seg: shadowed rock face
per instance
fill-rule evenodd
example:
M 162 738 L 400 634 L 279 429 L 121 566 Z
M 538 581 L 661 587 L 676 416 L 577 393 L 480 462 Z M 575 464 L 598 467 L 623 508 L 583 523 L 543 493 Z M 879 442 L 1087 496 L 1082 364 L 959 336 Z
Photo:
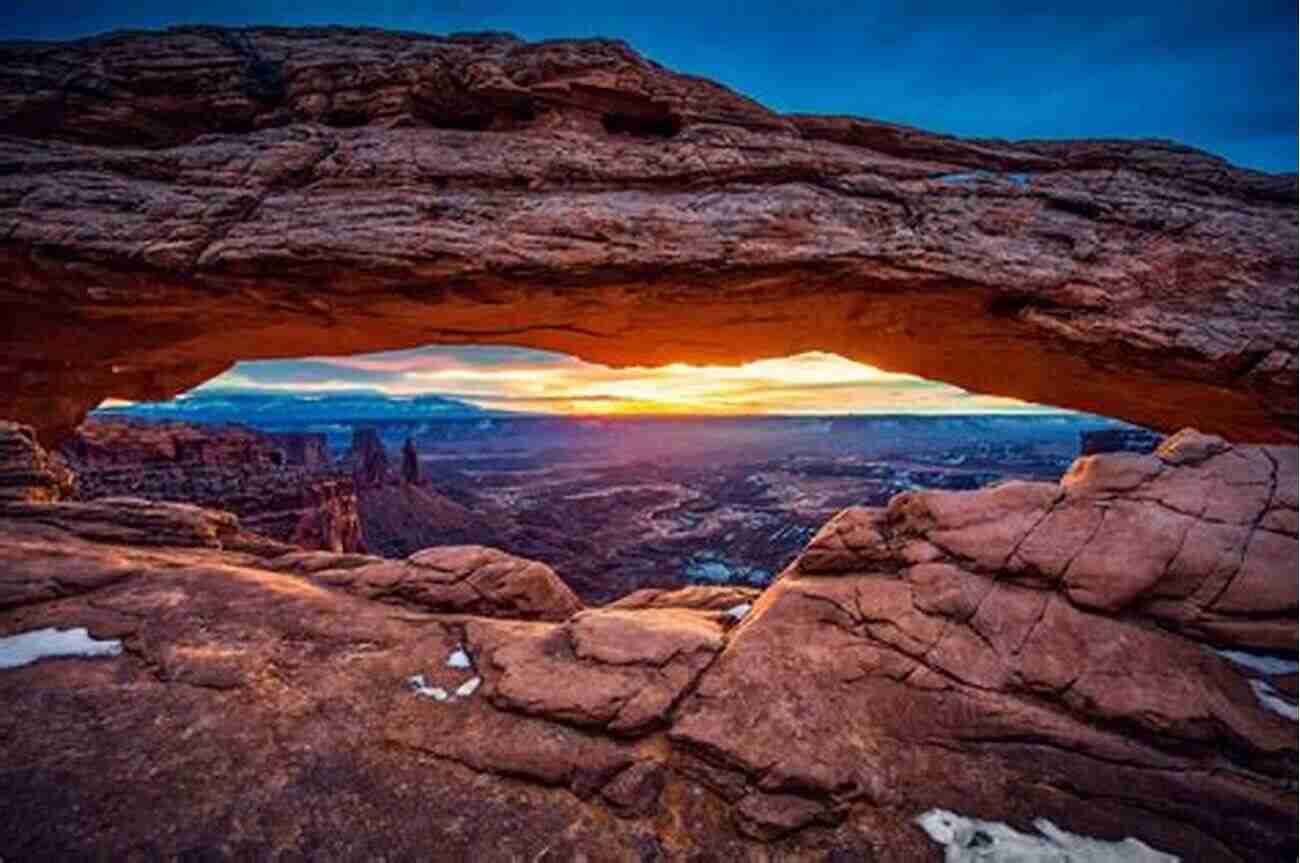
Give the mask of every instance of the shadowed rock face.
M 74 493 L 77 485 L 75 475 L 54 460 L 38 443 L 33 428 L 0 420 L 0 502 L 49 502 Z
M 351 480 L 329 473 L 323 435 L 284 434 L 270 435 L 243 426 L 203 426 L 185 423 L 151 423 L 127 420 L 92 418 L 83 423 L 59 450 L 78 474 L 77 498 L 87 501 L 107 497 L 138 497 L 156 501 L 179 501 L 229 511 L 239 516 L 243 527 L 271 538 L 314 549 L 354 552 L 363 547 L 356 493 Z M 0 433 L 0 448 L 13 445 L 15 438 Z
M 1014 142 L 961 140 L 859 119 L 778 115 L 713 83 L 672 73 L 609 41 L 526 43 L 504 35 L 440 38 L 370 31 L 190 28 L 54 44 L 0 45 L 0 366 L 7 381 L 0 414 L 33 423 L 46 441 L 68 430 L 102 397 L 161 398 L 195 385 L 239 359 L 380 350 L 432 343 L 507 343 L 560 350 L 605 363 L 732 362 L 818 349 L 984 391 L 1107 414 L 1168 431 L 1190 422 L 1237 440 L 1296 440 L 1296 180 L 1236 169 L 1205 153 L 1155 141 Z
M 905 493 L 884 509 L 849 509 L 827 525 L 774 585 L 761 593 L 727 587 L 641 592 L 604 608 L 584 608 L 549 567 L 484 547 L 435 547 L 401 561 L 251 543 L 231 514 L 160 502 L 0 502 L 0 638 L 83 629 L 102 656 L 46 659 L 0 670 L 0 739 L 6 740 L 0 846 L 6 859 L 64 859 L 93 852 L 110 856 L 355 859 L 382 853 L 402 859 L 681 861 L 763 859 L 908 863 L 939 858 L 984 860 L 993 848 L 1058 860 L 1060 849 L 1240 863 L 1296 856 L 1296 450 L 1235 446 L 1186 430 L 1151 455 L 1112 454 L 1081 458 L 1060 484 L 1012 482 L 975 492 Z

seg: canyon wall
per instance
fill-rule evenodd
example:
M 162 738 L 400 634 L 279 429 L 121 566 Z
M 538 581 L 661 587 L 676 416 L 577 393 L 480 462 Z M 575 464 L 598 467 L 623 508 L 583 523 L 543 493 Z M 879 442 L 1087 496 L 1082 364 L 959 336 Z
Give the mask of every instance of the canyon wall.
M 267 434 L 242 426 L 206 426 L 175 422 L 158 423 L 94 417 L 81 424 L 64 442 L 59 451 L 78 476 L 77 498 L 88 501 L 109 497 L 134 497 L 157 501 L 175 501 L 229 511 L 239 516 L 245 528 L 268 537 L 312 549 L 351 552 L 365 549 L 356 489 L 351 478 L 332 469 L 322 434 Z

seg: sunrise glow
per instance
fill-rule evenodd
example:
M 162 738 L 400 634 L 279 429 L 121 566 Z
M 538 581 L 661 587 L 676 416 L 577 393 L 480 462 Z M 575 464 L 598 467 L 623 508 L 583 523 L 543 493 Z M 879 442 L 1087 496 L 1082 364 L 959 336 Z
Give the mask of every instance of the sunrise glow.
M 310 393 L 376 390 L 392 396 L 439 394 L 487 408 L 572 415 L 700 415 L 1018 412 L 1043 409 L 1011 399 L 970 394 L 958 388 L 908 375 L 890 373 L 828 353 L 812 352 L 784 358 L 764 359 L 735 366 L 674 364 L 657 367 L 613 368 L 557 353 L 510 347 L 431 347 L 352 357 L 327 357 L 242 363 L 204 388 L 265 389 Z

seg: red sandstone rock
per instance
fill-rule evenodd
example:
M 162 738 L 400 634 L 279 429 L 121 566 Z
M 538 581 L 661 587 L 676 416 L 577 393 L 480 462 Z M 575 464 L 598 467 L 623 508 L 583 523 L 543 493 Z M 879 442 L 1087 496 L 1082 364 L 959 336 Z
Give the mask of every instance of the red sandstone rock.
M 467 626 L 467 641 L 481 661 L 487 696 L 500 708 L 623 735 L 638 735 L 667 723 L 672 707 L 697 679 L 723 645 L 722 628 L 711 619 L 689 612 L 662 610 L 630 612 L 595 610 L 581 613 L 561 626 L 535 625 L 508 630 L 477 624 Z
M 863 119 L 778 115 L 713 83 L 671 72 L 610 41 L 526 43 L 504 35 L 440 38 L 373 31 L 185 28 L 52 44 L 0 45 L 0 291 L 5 295 L 2 415 L 33 423 L 46 439 L 68 431 L 104 396 L 163 397 L 193 386 L 239 359 L 390 349 L 434 342 L 500 342 L 554 349 L 609 363 L 730 362 L 817 349 L 990 392 L 1118 416 L 1167 431 L 1191 422 L 1238 440 L 1295 441 L 1297 387 L 1295 177 L 1240 170 L 1208 154 L 1160 141 L 1011 142 L 961 140 Z
M 75 493 L 76 479 L 74 475 L 48 455 L 36 441 L 35 432 L 29 427 L 0 420 L 0 502 L 18 501 L 37 502 L 55 501 Z
M 354 483 L 358 489 L 381 487 L 387 484 L 391 478 L 389 461 L 385 447 L 376 429 L 370 428 L 359 428 L 354 430 L 352 444 L 344 459 L 352 465 Z
M 304 573 L 317 582 L 368 598 L 398 603 L 428 611 L 507 617 L 528 620 L 563 620 L 583 608 L 577 597 L 547 565 L 481 546 L 446 546 L 421 550 L 402 562 L 355 555 L 291 554 L 268 563 L 277 570 Z
M 679 608 L 724 612 L 737 607 L 753 603 L 761 593 L 760 589 L 734 586 L 704 586 L 695 585 L 673 590 L 653 589 L 638 590 L 609 604 L 604 607 L 611 609 Z
M 1260 693 L 1255 673 L 1217 655 L 1204 643 L 1296 655 L 1296 536 L 1262 526 L 1264 514 L 1294 509 L 1292 450 L 1227 445 L 1223 440 L 1184 430 L 1151 457 L 1117 454 L 1081 458 L 1060 485 L 1009 483 L 976 492 L 920 492 L 898 496 L 885 510 L 849 509 L 825 527 L 759 603 L 680 711 L 669 733 L 676 744 L 752 792 L 736 812 L 743 828 L 768 837 L 839 813 L 852 800 L 878 807 L 930 805 L 998 813 L 998 819 L 1071 813 L 1082 832 L 1122 836 L 1126 810 L 1146 809 L 1148 842 L 1192 859 L 1259 859 L 1294 854 L 1295 834 L 1277 828 L 1294 817 L 1295 723 L 1268 701 L 1289 702 L 1285 679 Z M 1090 799 L 1085 813 L 1077 810 L 1074 792 Z
M 118 496 L 140 497 L 152 500 L 185 502 L 238 514 L 244 527 L 274 540 L 315 549 L 350 552 L 365 548 L 357 499 L 351 480 L 333 473 L 324 457 L 323 436 L 271 435 L 238 425 L 211 426 L 174 422 L 155 423 L 119 418 L 93 418 L 82 424 L 60 449 L 80 477 L 79 497 L 84 500 Z
M 1293 708 L 1293 679 L 1208 650 L 1200 618 L 1172 619 L 1147 596 L 1207 583 L 1226 596 L 1240 577 L 1202 554 L 1153 581 L 1144 569 L 1131 575 L 1143 588 L 1120 607 L 1105 582 L 1088 582 L 1094 606 L 1075 605 L 1071 562 L 1107 520 L 1066 518 L 1075 508 L 1136 508 L 1116 528 L 1135 531 L 1145 507 L 1166 512 L 1198 483 L 1216 491 L 1188 520 L 1237 529 L 1231 518 L 1249 519 L 1256 535 L 1279 535 L 1262 516 L 1295 509 L 1295 485 L 1284 472 L 1257 483 L 1261 457 L 1294 464 L 1290 450 L 1247 448 L 1184 432 L 1149 462 L 1108 455 L 1081 462 L 1060 487 L 1020 483 L 971 493 L 902 495 L 886 510 L 848 510 L 819 533 L 810 548 L 733 628 L 718 620 L 722 591 L 673 591 L 585 612 L 545 566 L 481 548 L 430 549 L 405 561 L 297 550 L 265 563 L 259 550 L 229 550 L 230 520 L 195 518 L 159 531 L 164 504 L 8 503 L 0 517 L 0 637 L 44 627 L 87 627 L 93 638 L 121 640 L 119 657 L 51 660 L 0 671 L 5 768 L 23 783 L 0 810 L 0 844 L 40 859 L 105 854 L 355 857 L 373 856 L 559 859 L 863 859 L 907 863 L 936 855 L 912 818 L 936 806 L 1018 824 L 1044 816 L 1073 831 L 1106 837 L 1130 835 L 1190 860 L 1282 859 L 1295 855 L 1295 725 L 1270 698 Z M 1210 601 L 1197 612 L 1242 627 L 1218 644 L 1251 645 L 1277 605 L 1292 571 L 1258 568 L 1258 606 L 1238 619 Z M 184 546 L 136 544 L 142 528 Z M 549 623 L 467 616 L 464 612 L 553 618 Z M 433 600 L 467 585 L 465 606 Z M 950 550 L 971 548 L 968 533 L 986 540 L 978 555 Z M 224 548 L 199 534 L 207 523 Z

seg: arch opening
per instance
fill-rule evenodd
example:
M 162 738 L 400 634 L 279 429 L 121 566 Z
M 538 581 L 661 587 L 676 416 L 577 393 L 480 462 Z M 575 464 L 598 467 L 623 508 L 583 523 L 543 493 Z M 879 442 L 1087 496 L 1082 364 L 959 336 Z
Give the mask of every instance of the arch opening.
M 1137 436 L 1110 445 L 1153 447 L 1159 437 L 1105 418 L 968 392 L 914 376 L 890 373 L 820 351 L 729 366 L 682 364 L 615 368 L 556 352 L 507 346 L 431 347 L 373 354 L 242 363 L 183 395 L 161 402 L 106 401 L 61 449 L 81 478 L 81 496 L 142 495 L 236 509 L 250 527 L 299 544 L 401 557 L 435 545 L 485 545 L 549 564 L 588 602 L 606 602 L 643 588 L 722 585 L 743 589 L 764 587 L 804 548 L 817 529 L 846 506 L 884 505 L 898 493 L 919 489 L 969 490 L 1007 479 L 1056 481 L 1095 433 Z

